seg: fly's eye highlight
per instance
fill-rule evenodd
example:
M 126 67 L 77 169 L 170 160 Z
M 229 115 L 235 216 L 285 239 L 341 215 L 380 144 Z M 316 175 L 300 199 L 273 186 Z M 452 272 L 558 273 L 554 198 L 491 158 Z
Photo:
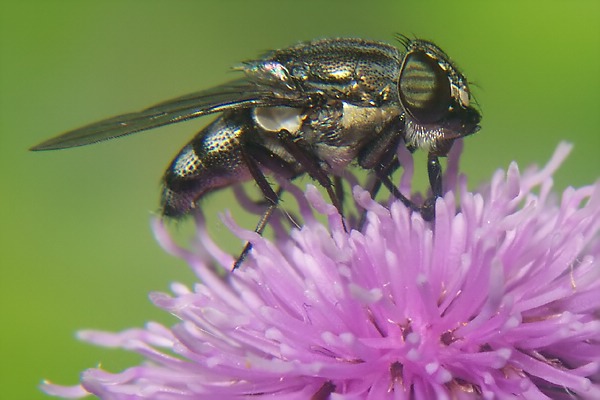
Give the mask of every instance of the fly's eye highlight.
M 447 71 L 443 69 L 438 60 L 431 55 L 421 50 L 410 52 L 406 55 L 402 65 L 398 84 L 400 101 L 403 107 L 409 115 L 421 123 L 433 123 L 438 121 L 449 112 L 452 102 L 451 86 Z

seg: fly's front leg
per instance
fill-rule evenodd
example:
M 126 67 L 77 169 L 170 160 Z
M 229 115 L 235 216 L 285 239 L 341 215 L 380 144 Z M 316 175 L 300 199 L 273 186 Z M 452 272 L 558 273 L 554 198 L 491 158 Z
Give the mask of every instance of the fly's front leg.
M 430 186 L 433 195 L 426 200 L 421 208 L 421 214 L 425 220 L 430 221 L 435 218 L 435 203 L 438 197 L 442 197 L 442 168 L 438 156 L 429 152 L 428 157 L 427 167 Z
M 428 173 L 430 185 L 432 192 L 433 197 L 437 198 L 442 196 L 442 168 L 438 156 L 433 154 L 429 153 L 428 158 Z

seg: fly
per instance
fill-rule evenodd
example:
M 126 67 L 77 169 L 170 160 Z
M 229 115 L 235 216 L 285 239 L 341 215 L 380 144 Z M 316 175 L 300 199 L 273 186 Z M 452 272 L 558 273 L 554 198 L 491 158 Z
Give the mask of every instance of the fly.
M 244 62 L 237 69 L 244 73 L 241 78 L 213 88 L 163 102 L 142 111 L 120 115 L 64 133 L 30 149 L 35 151 L 60 149 L 86 145 L 214 113 L 221 113 L 214 121 L 200 131 L 176 156 L 167 169 L 162 180 L 161 212 L 166 217 L 179 218 L 192 212 L 202 197 L 218 189 L 249 180 L 256 182 L 270 206 L 256 229 L 260 234 L 280 198 L 267 181 L 264 174 L 273 174 L 288 180 L 307 174 L 325 188 L 333 204 L 341 211 L 341 203 L 334 191 L 333 177 L 338 176 L 352 161 L 376 174 L 378 182 L 372 193 L 376 192 L 381 184 L 413 210 L 420 211 L 425 219 L 433 220 L 435 199 L 442 196 L 442 175 L 439 157 L 445 157 L 456 140 L 479 131 L 480 114 L 472 104 L 468 82 L 442 50 L 432 42 L 400 36 L 402 50 L 382 42 L 351 38 L 325 39 L 302 43 L 288 48 L 272 51 L 260 59 Z M 412 150 L 422 149 L 428 153 L 427 167 L 432 196 L 421 205 L 417 205 L 400 193 L 389 177 L 400 166 L 395 152 L 401 144 Z M 249 251 L 249 244 L 240 259 Z

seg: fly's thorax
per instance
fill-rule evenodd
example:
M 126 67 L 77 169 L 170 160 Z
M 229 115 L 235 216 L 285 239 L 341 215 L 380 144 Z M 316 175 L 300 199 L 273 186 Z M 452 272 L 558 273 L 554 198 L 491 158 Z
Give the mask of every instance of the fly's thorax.
M 350 142 L 357 142 L 362 144 L 365 141 L 369 141 L 379 134 L 384 127 L 391 121 L 400 117 L 401 111 L 397 105 L 389 105 L 378 107 L 372 107 L 358 106 L 344 102 L 343 105 L 343 115 L 340 126 L 345 132 Z
M 307 92 L 320 92 L 332 99 L 346 100 L 365 105 L 378 106 L 388 100 L 396 83 L 401 60 L 401 55 L 398 49 L 385 43 L 354 38 L 318 40 L 299 44 L 290 48 L 275 51 L 268 55 L 267 59 L 249 64 L 245 71 L 253 80 L 258 80 L 267 75 L 281 87 L 284 82 L 288 88 L 295 85 L 298 89 Z
M 321 163 L 322 167 L 327 171 L 338 172 L 348 166 L 355 158 L 364 145 L 374 140 L 391 121 L 400 117 L 401 109 L 396 105 L 389 105 L 384 107 L 360 106 L 340 101 L 331 101 L 324 105 L 303 110 L 298 108 L 282 107 L 259 108 L 253 109 L 253 118 L 262 140 L 262 144 L 276 155 L 293 164 L 297 161 L 284 149 L 277 135 L 282 129 L 290 132 L 292 137 L 296 137 Z
M 332 172 L 337 173 L 347 167 L 351 162 L 355 160 L 363 147 L 378 138 L 383 130 L 394 120 L 400 118 L 401 110 L 396 106 L 375 107 L 361 106 L 343 102 L 341 117 L 336 125 L 336 129 L 323 135 L 321 139 L 315 143 L 316 153 L 329 167 Z

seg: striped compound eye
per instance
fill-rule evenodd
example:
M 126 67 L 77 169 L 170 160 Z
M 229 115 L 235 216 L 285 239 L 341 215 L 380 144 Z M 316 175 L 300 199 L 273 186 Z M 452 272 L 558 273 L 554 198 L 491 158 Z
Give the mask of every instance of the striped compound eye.
M 441 120 L 452 109 L 453 99 L 451 87 L 451 80 L 445 63 L 433 53 L 426 51 L 422 48 L 411 49 L 406 55 L 402 65 L 398 84 L 400 101 L 406 112 L 419 123 L 425 124 L 434 123 Z

